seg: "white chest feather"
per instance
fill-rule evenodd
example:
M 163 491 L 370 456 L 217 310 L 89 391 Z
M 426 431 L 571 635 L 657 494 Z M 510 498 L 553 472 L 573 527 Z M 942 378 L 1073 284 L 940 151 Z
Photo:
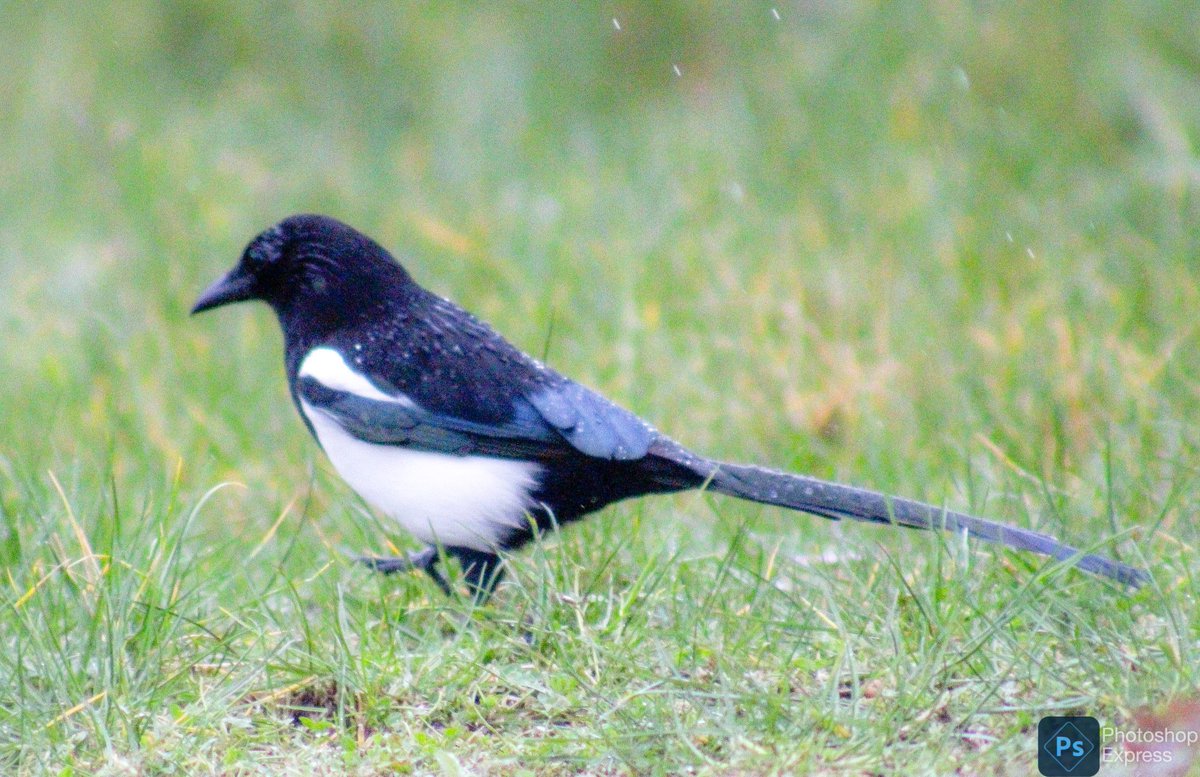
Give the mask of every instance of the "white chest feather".
M 527 512 L 534 504 L 530 494 L 536 487 L 541 468 L 535 463 L 480 456 L 458 456 L 370 443 L 354 438 L 318 409 L 301 400 L 302 409 L 335 469 L 359 495 L 423 542 L 491 551 L 505 535 L 528 524 Z M 362 376 L 352 371 L 336 351 L 323 348 L 314 350 L 301 366 L 300 375 L 314 378 L 329 387 L 372 399 L 413 404 L 405 397 L 393 397 L 380 392 Z

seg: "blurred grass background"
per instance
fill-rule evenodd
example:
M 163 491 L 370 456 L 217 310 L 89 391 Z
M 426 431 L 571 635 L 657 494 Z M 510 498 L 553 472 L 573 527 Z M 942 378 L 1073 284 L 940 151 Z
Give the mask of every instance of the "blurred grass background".
M 1190 2 L 1060 3 L 692 2 L 249 4 L 216 1 L 10 4 L 0 34 L 0 367 L 0 541 L 5 569 L 0 757 L 16 771 L 162 773 L 190 758 L 189 772 L 359 771 L 650 771 L 684 765 L 714 771 L 1030 771 L 1037 718 L 1066 708 L 1112 720 L 1195 687 L 1198 412 L 1200 8 Z M 327 212 L 389 246 L 420 281 L 484 317 L 510 338 L 707 454 L 803 470 L 1043 529 L 1085 546 L 1126 533 L 1104 550 L 1153 568 L 1157 584 L 1134 597 L 1032 559 L 693 496 L 620 506 L 516 561 L 516 580 L 485 614 L 445 601 L 424 580 L 379 580 L 342 562 L 337 549 L 386 550 L 385 534 L 335 478 L 287 404 L 277 326 L 263 308 L 188 319 L 189 304 L 260 229 L 295 211 Z

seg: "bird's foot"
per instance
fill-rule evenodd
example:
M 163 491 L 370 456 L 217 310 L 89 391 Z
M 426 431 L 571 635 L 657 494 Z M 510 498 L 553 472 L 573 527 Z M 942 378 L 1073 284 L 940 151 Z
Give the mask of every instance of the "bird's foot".
M 436 548 L 429 547 L 419 552 L 407 554 L 400 557 L 389 557 L 357 556 L 353 557 L 355 561 L 374 570 L 388 575 L 406 571 L 419 570 L 425 572 L 441 589 L 448 596 L 453 596 L 453 590 L 443 575 L 437 568 L 440 557 Z
M 445 548 L 446 555 L 458 559 L 462 567 L 464 580 L 476 603 L 483 604 L 489 599 L 504 572 L 502 559 L 495 554 L 459 547 Z M 425 572 L 449 596 L 454 596 L 454 590 L 437 567 L 441 557 L 437 548 L 431 546 L 419 552 L 396 557 L 352 556 L 355 561 L 381 573 L 388 574 L 418 570 Z

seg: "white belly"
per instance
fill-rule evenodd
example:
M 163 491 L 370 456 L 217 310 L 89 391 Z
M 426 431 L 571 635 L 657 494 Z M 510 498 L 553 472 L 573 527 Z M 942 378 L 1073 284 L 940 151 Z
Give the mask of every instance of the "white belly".
M 301 405 L 329 459 L 340 475 L 361 497 L 423 542 L 493 552 L 502 538 L 512 530 L 528 526 L 527 511 L 534 506 L 531 496 L 542 468 L 534 463 L 479 456 L 456 456 L 364 442 L 349 435 L 323 413 L 302 401 Z

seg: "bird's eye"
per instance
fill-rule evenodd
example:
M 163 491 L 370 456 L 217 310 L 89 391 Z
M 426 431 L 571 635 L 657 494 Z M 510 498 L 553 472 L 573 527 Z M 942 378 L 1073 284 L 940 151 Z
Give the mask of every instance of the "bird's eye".
M 294 266 L 298 269 L 303 284 L 310 290 L 318 294 L 323 294 L 328 289 L 330 281 L 326 269 L 320 261 L 320 257 L 305 255 L 298 258 Z

